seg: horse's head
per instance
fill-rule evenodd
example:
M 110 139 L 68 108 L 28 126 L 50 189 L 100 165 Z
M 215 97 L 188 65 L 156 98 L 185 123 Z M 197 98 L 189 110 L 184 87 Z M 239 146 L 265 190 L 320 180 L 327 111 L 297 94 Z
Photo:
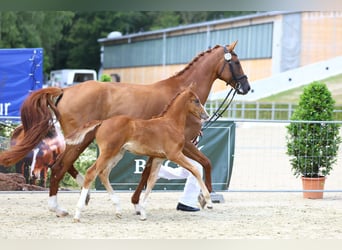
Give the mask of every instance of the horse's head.
M 189 112 L 193 114 L 196 117 L 200 119 L 206 120 L 210 117 L 201 103 L 199 98 L 195 92 L 192 89 L 196 83 L 192 83 L 185 91 L 185 92 L 188 96 Z
M 223 47 L 224 53 L 221 60 L 222 64 L 218 69 L 218 78 L 224 81 L 229 84 L 235 89 L 236 89 L 238 94 L 244 95 L 248 93 L 250 89 L 250 87 L 247 76 L 245 75 L 237 55 L 234 51 L 237 41 L 229 45 Z

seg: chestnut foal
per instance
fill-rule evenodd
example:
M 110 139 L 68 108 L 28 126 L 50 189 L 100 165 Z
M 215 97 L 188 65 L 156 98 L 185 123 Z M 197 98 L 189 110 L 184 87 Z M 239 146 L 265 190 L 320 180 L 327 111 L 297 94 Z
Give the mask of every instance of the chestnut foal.
M 77 129 L 66 138 L 67 147 L 65 151 L 72 150 L 77 154 L 77 147 L 84 147 L 83 143 L 87 143 L 95 138 L 101 152 L 95 163 L 87 170 L 80 197 L 77 206 L 74 221 L 80 221 L 80 214 L 86 203 L 86 198 L 90 185 L 98 174 L 101 181 L 109 194 L 111 199 L 116 207 L 116 216 L 121 218 L 121 210 L 118 198 L 110 184 L 108 177 L 111 170 L 120 160 L 126 150 L 139 155 L 146 155 L 154 158 L 152 165 L 150 177 L 148 179 L 144 197 L 139 203 L 141 208 L 140 215 L 140 220 L 146 220 L 146 202 L 149 194 L 155 184 L 160 166 L 165 159 L 172 161 L 181 166 L 189 170 L 197 179 L 201 187 L 208 208 L 212 208 L 210 195 L 196 167 L 192 166 L 182 152 L 185 142 L 184 130 L 189 112 L 199 119 L 208 119 L 208 115 L 201 103 L 197 95 L 188 87 L 177 95 L 169 104 L 160 116 L 148 120 L 136 119 L 124 115 L 118 116 L 114 116 L 105 120 L 97 120 L 89 122 Z

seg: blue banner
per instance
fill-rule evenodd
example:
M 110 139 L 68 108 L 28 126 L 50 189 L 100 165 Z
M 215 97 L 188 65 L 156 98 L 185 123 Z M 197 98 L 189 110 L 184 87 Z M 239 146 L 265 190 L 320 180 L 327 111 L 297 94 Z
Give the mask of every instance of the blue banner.
M 23 102 L 29 94 L 31 92 L 42 88 L 43 80 L 43 48 L 23 48 L 21 49 L 0 49 L 0 120 L 10 120 L 14 117 L 20 116 L 20 109 Z

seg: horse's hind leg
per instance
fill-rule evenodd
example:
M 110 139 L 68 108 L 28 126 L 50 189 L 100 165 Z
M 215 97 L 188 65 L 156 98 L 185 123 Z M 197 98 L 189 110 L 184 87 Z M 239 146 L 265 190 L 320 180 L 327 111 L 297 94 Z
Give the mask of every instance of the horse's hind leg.
M 143 189 L 147 183 L 147 181 L 150 175 L 151 167 L 153 159 L 154 158 L 149 157 L 145 167 L 142 174 L 140 181 L 136 189 L 131 198 L 131 201 L 133 204 L 134 205 L 136 214 L 138 215 L 142 214 L 140 212 L 140 209 L 141 211 L 139 203 L 140 197 L 141 194 Z
M 146 211 L 147 201 L 148 197 L 154 186 L 157 180 L 159 170 L 162 163 L 164 159 L 156 158 L 153 159 L 150 169 L 151 168 L 150 174 L 148 178 L 145 193 L 143 199 L 139 202 L 140 210 L 140 220 L 146 220 L 147 216 L 146 215 Z

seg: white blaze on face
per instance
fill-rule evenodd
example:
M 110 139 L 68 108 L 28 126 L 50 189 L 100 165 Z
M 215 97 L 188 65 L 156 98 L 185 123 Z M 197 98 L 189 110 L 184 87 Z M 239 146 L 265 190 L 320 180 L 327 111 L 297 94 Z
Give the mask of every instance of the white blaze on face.
M 39 148 L 38 147 L 34 149 L 33 152 L 32 163 L 30 167 L 30 177 L 34 176 L 33 175 L 33 172 L 35 168 L 37 155 L 39 151 Z

